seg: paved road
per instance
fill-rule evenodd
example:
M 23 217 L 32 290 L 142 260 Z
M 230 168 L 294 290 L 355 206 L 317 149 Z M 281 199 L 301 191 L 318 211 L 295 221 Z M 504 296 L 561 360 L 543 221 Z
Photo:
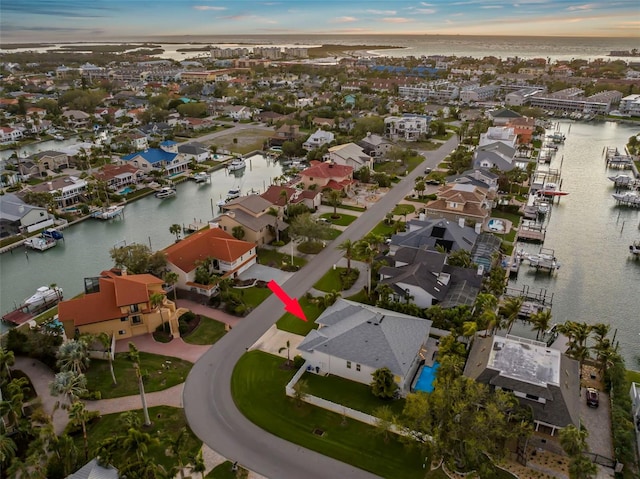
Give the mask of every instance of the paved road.
M 216 344 L 194 365 L 185 383 L 183 403 L 188 422 L 195 434 L 207 445 L 224 456 L 271 479 L 322 479 L 333 478 L 369 479 L 377 476 L 283 440 L 264 431 L 249 421 L 238 411 L 231 396 L 230 383 L 234 366 L 248 347 L 252 345 L 283 313 L 283 305 L 272 295 Z M 359 217 L 347 230 L 282 286 L 291 297 L 300 297 L 335 263 L 342 257 L 342 252 L 334 247 L 345 239 L 357 240 L 369 231 L 405 196 L 411 191 L 416 177 L 424 174 L 424 167 L 435 167 L 458 144 L 455 136 L 437 150 L 429 153 L 426 162 L 411 173 L 375 204 Z

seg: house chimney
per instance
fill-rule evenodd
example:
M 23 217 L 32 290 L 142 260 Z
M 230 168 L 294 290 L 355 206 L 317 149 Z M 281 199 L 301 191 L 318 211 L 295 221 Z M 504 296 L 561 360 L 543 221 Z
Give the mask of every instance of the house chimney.
M 461 228 L 464 228 L 465 224 L 465 219 L 463 218 L 459 218 L 458 223 Z
M 474 229 L 477 234 L 480 234 L 481 232 L 482 223 L 476 223 Z
M 47 182 L 47 186 L 49 191 L 53 191 L 53 187 L 52 182 L 48 181 L 50 182 Z

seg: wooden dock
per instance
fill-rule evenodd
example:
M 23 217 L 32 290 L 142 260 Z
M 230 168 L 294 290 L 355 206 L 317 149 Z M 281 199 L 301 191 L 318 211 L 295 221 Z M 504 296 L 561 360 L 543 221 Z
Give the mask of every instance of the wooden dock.
M 515 241 L 522 241 L 543 243 L 546 235 L 546 229 L 541 225 L 533 221 L 529 221 L 523 220 L 517 232 Z

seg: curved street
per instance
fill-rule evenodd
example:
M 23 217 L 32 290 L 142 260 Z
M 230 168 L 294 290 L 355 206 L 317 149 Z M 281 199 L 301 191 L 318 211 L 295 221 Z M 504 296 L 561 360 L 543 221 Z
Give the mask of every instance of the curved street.
M 273 294 L 203 355 L 194 366 L 186 380 L 183 395 L 183 403 L 188 422 L 193 432 L 211 448 L 232 461 L 237 461 L 245 467 L 273 479 L 321 479 L 341 477 L 356 479 L 375 478 L 373 474 L 283 440 L 259 428 L 244 417 L 234 404 L 230 389 L 231 376 L 235 365 L 242 355 L 284 312 L 282 304 Z M 334 247 L 347 239 L 358 240 L 368 232 L 413 189 L 415 178 L 424 174 L 424 168 L 437 166 L 458 144 L 458 139 L 455 135 L 437 150 L 427 152 L 427 159 L 364 213 L 339 237 L 331 243 L 302 269 L 281 286 L 292 297 L 301 297 L 334 264 L 342 257 L 342 252 Z

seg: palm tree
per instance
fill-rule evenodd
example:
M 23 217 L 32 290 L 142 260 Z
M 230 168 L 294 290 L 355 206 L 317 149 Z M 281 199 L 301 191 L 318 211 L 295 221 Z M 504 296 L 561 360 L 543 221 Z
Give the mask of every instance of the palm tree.
M 173 224 L 169 227 L 169 231 L 170 233 L 175 235 L 176 237 L 176 242 L 179 241 L 181 232 L 182 232 L 182 227 L 178 224 Z
M 536 331 L 536 339 L 537 341 L 542 334 L 549 329 L 551 322 L 551 312 L 549 309 L 545 309 L 531 315 L 529 319 L 533 326 L 531 330 Z
M 352 240 L 348 239 L 338 245 L 337 249 L 344 251 L 344 255 L 347 260 L 347 275 L 351 270 L 351 260 L 353 256 L 355 244 Z
M 378 304 L 383 306 L 387 304 L 392 300 L 389 299 L 393 296 L 394 292 L 393 288 L 389 284 L 383 283 L 379 283 L 376 289 L 378 296 Z
M 100 343 L 104 349 L 104 354 L 107 358 L 109 362 L 110 372 L 112 377 L 113 385 L 117 385 L 117 382 L 113 366 L 112 352 L 111 349 L 112 341 L 112 337 L 110 337 L 108 333 L 102 331 L 96 338 Z
M 338 217 L 337 212 L 337 208 L 341 203 L 342 195 L 341 191 L 335 190 L 330 190 L 327 195 L 327 200 L 329 204 L 329 205 L 333 206 L 334 210 L 332 217 L 332 218 L 336 218 Z
M 72 371 L 80 375 L 89 365 L 88 347 L 86 340 L 70 340 L 60 346 L 56 355 L 58 359 L 57 364 L 62 371 Z
M 13 366 L 15 363 L 15 357 L 13 351 L 7 350 L 0 346 L 0 385 L 4 384 L 4 382 L 11 379 L 11 375 L 10 366 Z
M 232 237 L 233 235 L 235 239 L 242 240 L 245 236 L 245 231 L 243 227 L 238 225 L 239 226 L 234 226 L 232 229 Z
M 187 441 L 189 437 L 186 427 L 183 427 L 175 438 L 169 438 L 168 444 L 170 452 L 176 459 L 178 464 L 178 468 L 181 478 L 184 478 L 184 459 L 183 457 Z
M 200 449 L 194 461 L 194 463 L 191 467 L 192 472 L 201 474 L 201 478 L 204 479 L 204 473 L 206 470 L 206 466 L 203 457 L 202 453 L 202 449 Z
M 130 342 L 129 345 L 129 357 L 133 363 L 139 388 L 144 417 L 144 426 L 150 426 L 151 424 L 147 407 L 142 374 L 140 368 L 139 360 L 140 362 L 139 352 L 134 344 Z
M 86 408 L 85 404 L 81 401 L 75 401 L 69 409 L 69 418 L 72 422 L 81 426 L 83 437 L 84 453 L 86 462 L 89 458 L 89 448 L 88 443 L 87 430 L 86 425 L 90 417 L 89 412 Z
M 149 298 L 149 301 L 152 308 L 158 310 L 160 314 L 163 327 L 163 331 L 167 332 L 166 327 L 165 321 L 161 306 L 163 305 L 165 297 L 162 293 L 152 293 Z
M 341 294 L 335 290 L 333 290 L 330 292 L 325 294 L 323 300 L 325 307 L 327 307 L 333 305 L 337 300 L 337 299 L 341 297 Z
M 127 457 L 135 454 L 138 460 L 144 460 L 148 451 L 150 446 L 159 444 L 158 438 L 152 437 L 149 433 L 141 431 L 135 428 L 129 428 L 123 439 L 122 437 L 121 446 L 122 450 L 127 453 Z
M 375 249 L 375 244 L 364 239 L 357 241 L 354 245 L 354 249 L 356 254 L 363 259 L 368 266 L 368 272 L 367 295 L 371 295 L 372 272 L 373 262 L 378 252 L 376 248 Z
M 608 334 L 610 330 L 610 325 L 603 323 L 597 323 L 591 326 L 591 332 L 594 334 L 596 343 L 595 348 L 598 349 L 599 345 L 602 345 L 605 341 Z
M 415 186 L 415 189 L 418 194 L 418 197 L 421 198 L 426 188 L 426 185 L 424 181 L 418 181 Z
M 563 449 L 568 456 L 573 457 L 581 455 L 587 446 L 586 440 L 588 436 L 588 433 L 586 429 L 582 427 L 578 428 L 572 424 L 571 424 L 561 430 L 559 435 L 560 443 Z
M 290 359 L 290 342 L 291 341 L 287 340 L 284 347 L 279 348 L 278 353 L 282 353 L 285 349 L 287 352 L 287 364 L 289 364 L 291 360 Z
M 477 323 L 474 321 L 465 321 L 462 326 L 462 333 L 463 337 L 467 338 L 471 338 L 474 337 L 477 331 L 478 327 Z
M 17 447 L 13 439 L 6 434 L 0 434 L 0 467 L 6 468 L 15 456 L 17 451 Z
M 56 374 L 53 381 L 50 384 L 50 389 L 53 396 L 63 395 L 68 400 L 67 408 L 68 407 L 87 391 L 86 386 L 86 378 L 84 374 L 69 370 L 70 371 L 62 371 Z
M 507 333 L 510 333 L 513 325 L 517 319 L 525 299 L 521 296 L 518 297 L 511 297 L 506 300 L 501 310 L 501 314 L 505 317 L 508 330 Z
M 165 283 L 171 286 L 173 286 L 173 295 L 174 303 L 177 299 L 177 292 L 175 286 L 179 280 L 179 275 L 175 272 L 173 271 L 169 271 L 165 273 L 164 278 Z

